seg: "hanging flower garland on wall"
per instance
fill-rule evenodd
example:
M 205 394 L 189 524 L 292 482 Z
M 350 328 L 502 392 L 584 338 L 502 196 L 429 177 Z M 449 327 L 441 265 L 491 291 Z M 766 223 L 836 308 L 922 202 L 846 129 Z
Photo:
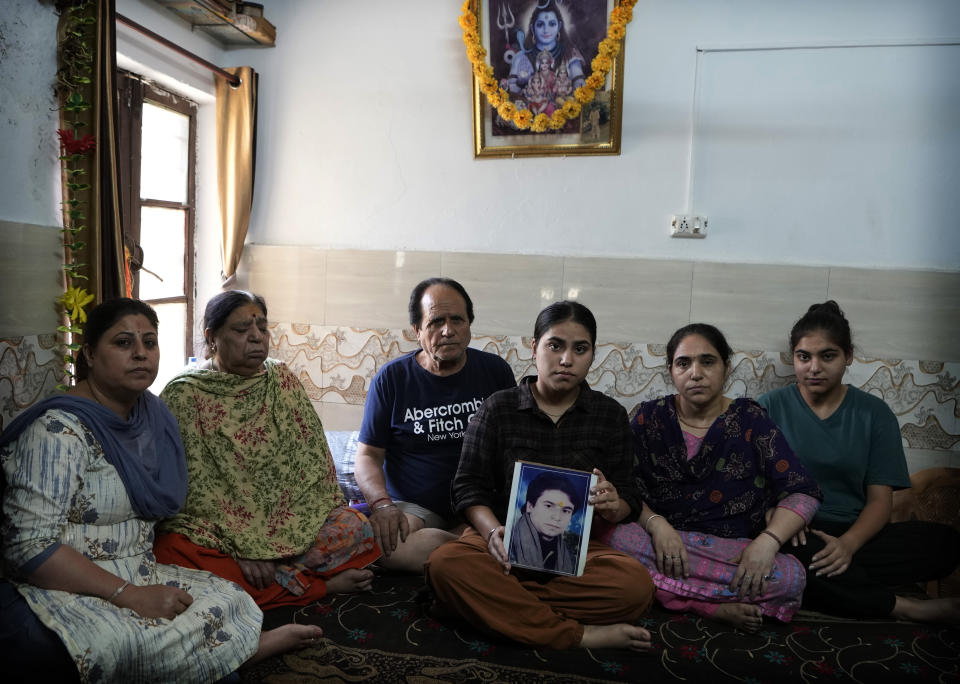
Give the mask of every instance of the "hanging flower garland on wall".
M 510 95 L 496 80 L 492 66 L 486 62 L 487 51 L 482 45 L 479 34 L 479 22 L 476 12 L 476 0 L 465 0 L 459 20 L 467 55 L 473 66 L 473 73 L 478 82 L 480 90 L 502 119 L 511 122 L 519 129 L 539 132 L 562 129 L 567 121 L 579 117 L 582 106 L 590 104 L 595 98 L 596 92 L 602 88 L 618 54 L 626 34 L 626 25 L 632 20 L 634 7 L 638 0 L 620 0 L 611 12 L 608 24 L 607 37 L 599 42 L 597 54 L 591 62 L 592 72 L 583 85 L 575 89 L 573 99 L 567 101 L 550 115 L 544 113 L 534 114 L 530 110 L 517 108 L 510 99 Z
M 95 162 L 91 157 L 98 143 L 92 133 L 81 134 L 81 129 L 90 125 L 93 82 L 90 76 L 93 70 L 95 37 L 91 28 L 96 24 L 96 4 L 87 0 L 76 0 L 68 3 L 60 3 L 59 7 L 63 13 L 58 32 L 58 68 L 56 89 L 60 104 L 62 128 L 57 131 L 60 141 L 63 200 L 64 292 L 56 301 L 62 308 L 65 323 L 57 328 L 64 336 L 64 373 L 66 382 L 57 387 L 62 390 L 74 382 L 72 370 L 80 347 L 79 339 L 86 316 L 85 308 L 96 298 L 77 283 L 86 279 L 87 264 L 78 260 L 88 245 L 83 241 L 92 186 L 84 180 Z

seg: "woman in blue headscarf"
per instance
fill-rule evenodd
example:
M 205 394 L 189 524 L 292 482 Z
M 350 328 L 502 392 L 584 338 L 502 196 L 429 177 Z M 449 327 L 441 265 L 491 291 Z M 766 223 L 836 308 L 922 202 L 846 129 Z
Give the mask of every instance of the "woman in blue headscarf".
M 154 521 L 178 512 L 188 489 L 185 459 L 176 421 L 160 400 L 148 391 L 158 371 L 157 315 L 145 302 L 118 298 L 93 308 L 86 325 L 76 387 L 42 402 L 20 415 L 0 437 L 0 463 L 3 469 L 2 566 L 0 585 L 0 651 L 8 675 L 60 681 L 217 681 L 251 658 L 274 654 L 316 638 L 321 632 L 315 627 L 288 625 L 261 635 L 262 614 L 249 596 L 235 585 L 206 573 L 156 563 L 152 551 Z

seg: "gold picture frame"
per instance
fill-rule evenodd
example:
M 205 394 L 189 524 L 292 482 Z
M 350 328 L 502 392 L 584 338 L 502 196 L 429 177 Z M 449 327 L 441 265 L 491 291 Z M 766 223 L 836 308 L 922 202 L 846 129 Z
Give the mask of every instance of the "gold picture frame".
M 591 75 L 590 61 L 597 55 L 597 44 L 606 37 L 611 10 L 618 4 L 618 0 L 477 0 L 476 8 L 481 42 L 488 55 L 488 63 L 494 68 L 494 76 L 511 95 L 511 100 L 519 107 L 547 113 L 569 95 L 565 82 Z M 584 155 L 619 155 L 621 147 L 624 49 L 622 44 L 602 89 L 597 90 L 593 102 L 582 105 L 579 117 L 571 120 L 561 131 L 548 130 L 540 133 L 519 129 L 500 118 L 481 90 L 476 74 L 472 78 L 475 158 Z M 550 32 L 551 12 L 558 18 L 556 30 L 559 40 L 551 46 L 556 59 L 550 62 L 543 49 L 536 55 L 539 37 L 531 20 L 536 12 L 542 30 Z M 545 77 L 535 81 L 531 68 L 538 72 L 543 70 Z M 552 77 L 549 90 L 542 85 Z M 562 69 L 567 72 L 566 78 L 558 75 Z

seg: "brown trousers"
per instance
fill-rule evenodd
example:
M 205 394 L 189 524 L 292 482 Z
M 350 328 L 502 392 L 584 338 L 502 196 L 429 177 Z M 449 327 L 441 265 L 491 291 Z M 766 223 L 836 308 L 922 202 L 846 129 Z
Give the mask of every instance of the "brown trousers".
M 635 559 L 596 541 L 589 541 L 584 573 L 579 577 L 531 572 L 516 568 L 504 575 L 502 566 L 488 553 L 484 539 L 472 528 L 467 528 L 459 539 L 443 544 L 432 553 L 425 568 L 427 578 L 441 607 L 458 615 L 478 629 L 496 632 L 516 641 L 536 647 L 567 649 L 577 647 L 582 639 L 584 624 L 634 623 L 651 606 L 655 589 L 647 570 Z

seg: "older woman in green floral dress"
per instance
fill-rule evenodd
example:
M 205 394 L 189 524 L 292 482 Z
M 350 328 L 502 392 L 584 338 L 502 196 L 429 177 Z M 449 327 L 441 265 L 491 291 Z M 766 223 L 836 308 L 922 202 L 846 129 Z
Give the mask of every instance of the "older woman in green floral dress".
M 227 291 L 209 301 L 204 318 L 204 333 L 211 356 L 202 368 L 187 370 L 171 380 L 161 395 L 179 422 L 189 470 L 189 490 L 183 511 L 163 523 L 155 547 L 156 556 L 163 561 L 208 570 L 242 585 L 262 608 L 309 603 L 327 594 L 369 589 L 373 573 L 364 567 L 381 556 L 368 521 L 362 514 L 346 506 L 319 419 L 300 382 L 283 363 L 268 358 L 267 308 L 262 298 L 244 291 Z

